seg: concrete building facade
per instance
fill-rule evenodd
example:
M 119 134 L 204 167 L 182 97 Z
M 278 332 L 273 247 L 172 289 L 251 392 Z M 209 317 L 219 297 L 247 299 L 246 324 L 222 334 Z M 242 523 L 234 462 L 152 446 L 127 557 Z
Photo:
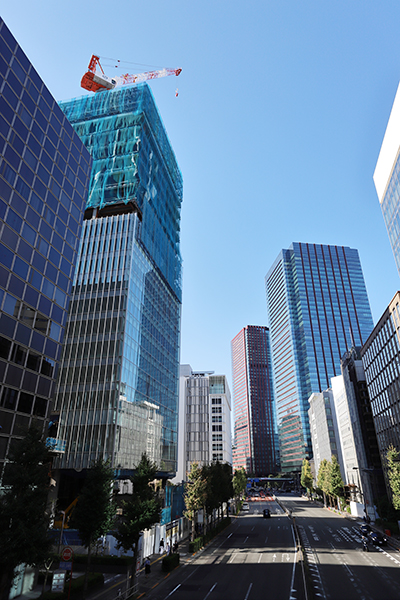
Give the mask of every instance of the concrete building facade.
M 217 461 L 232 464 L 231 415 L 231 397 L 226 375 L 216 375 L 212 372 L 203 371 L 199 372 L 193 371 L 190 365 L 181 365 L 180 374 L 180 394 L 178 464 L 178 471 L 175 481 L 186 481 L 192 465 L 195 461 L 202 466 Z

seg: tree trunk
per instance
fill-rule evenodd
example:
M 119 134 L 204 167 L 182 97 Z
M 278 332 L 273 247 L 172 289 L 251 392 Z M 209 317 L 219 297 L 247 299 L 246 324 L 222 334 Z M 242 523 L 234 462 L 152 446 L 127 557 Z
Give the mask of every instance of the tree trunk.
M 91 561 L 91 543 L 88 548 L 88 557 L 85 575 L 83 591 L 83 597 L 86 598 L 88 586 L 88 580 L 90 567 Z M 70 576 L 72 577 L 72 572 Z

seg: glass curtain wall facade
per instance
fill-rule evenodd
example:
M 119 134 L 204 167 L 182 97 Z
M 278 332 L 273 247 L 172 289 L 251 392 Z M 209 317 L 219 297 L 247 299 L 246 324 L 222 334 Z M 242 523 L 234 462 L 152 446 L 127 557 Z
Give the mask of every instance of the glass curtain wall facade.
M 397 268 L 400 275 L 400 157 L 399 153 L 400 149 L 400 84 L 399 86 L 396 95 L 376 166 L 374 173 L 374 181 L 381 208 Z
M 340 358 L 352 345 L 362 345 L 374 327 L 359 257 L 357 250 L 345 247 L 299 243 L 293 243 L 289 249 L 282 250 L 265 279 L 270 330 L 276 404 L 282 471 L 300 471 L 303 459 L 312 456 L 310 429 L 308 417 L 308 399 L 313 392 L 320 392 L 330 387 L 330 378 L 341 373 Z
M 400 451 L 400 310 L 400 292 L 397 292 L 390 304 L 383 314 L 361 350 L 361 355 L 365 373 L 375 430 L 385 478 L 387 493 L 390 498 L 392 494 L 387 475 L 387 467 L 385 458 L 390 444 Z
M 33 421 L 44 431 L 49 417 L 66 321 L 69 297 L 77 254 L 84 207 L 86 201 L 91 164 L 91 157 L 17 42 L 1 19 L 0 21 L 0 316 L 0 475 L 10 446 L 24 435 Z M 51 442 L 55 450 L 62 450 L 54 438 Z
M 277 471 L 277 456 L 275 446 L 276 431 L 271 357 L 268 327 L 250 325 L 242 329 L 232 341 L 233 396 L 234 400 L 234 436 L 233 469 L 244 467 L 246 471 L 257 477 L 266 476 Z
M 181 290 L 181 260 L 179 246 L 180 209 L 182 198 L 182 178 L 148 85 L 144 84 L 124 89 L 102 93 L 61 103 L 62 108 L 93 157 L 93 170 L 77 268 L 75 276 L 60 377 L 56 398 L 56 408 L 61 412 L 59 435 L 66 442 L 66 452 L 57 465 L 63 469 L 85 469 L 97 458 L 109 459 L 121 478 L 131 474 L 144 452 L 158 465 L 161 474 L 173 474 L 176 470 Z

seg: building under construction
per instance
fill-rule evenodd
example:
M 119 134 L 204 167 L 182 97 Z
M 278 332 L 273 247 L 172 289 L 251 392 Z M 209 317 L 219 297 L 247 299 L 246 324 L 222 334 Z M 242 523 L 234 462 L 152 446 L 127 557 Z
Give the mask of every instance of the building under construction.
M 62 362 L 54 408 L 59 413 L 57 438 L 66 451 L 57 459 L 57 467 L 62 469 L 64 484 L 71 490 L 71 478 L 98 458 L 109 459 L 121 478 L 131 474 L 144 452 L 159 465 L 161 477 L 173 476 L 176 468 L 181 292 L 180 214 L 182 198 L 182 177 L 173 151 L 149 87 L 145 83 L 61 102 L 61 107 L 93 158 L 93 167 L 78 260 L 74 280 Z M 61 488 L 58 497 L 67 499 Z

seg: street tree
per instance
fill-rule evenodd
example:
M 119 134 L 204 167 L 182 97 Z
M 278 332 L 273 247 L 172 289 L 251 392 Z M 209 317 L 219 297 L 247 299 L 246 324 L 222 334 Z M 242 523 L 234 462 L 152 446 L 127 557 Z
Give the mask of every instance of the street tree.
M 329 492 L 333 497 L 339 498 L 344 496 L 344 483 L 341 474 L 340 470 L 340 466 L 335 455 L 332 455 L 330 466 L 328 474 L 328 482 Z
M 395 509 L 398 510 L 400 509 L 400 454 L 393 445 L 390 445 L 387 451 L 386 457 L 387 461 L 388 471 L 388 477 L 392 493 L 392 502 Z
M 184 496 L 185 508 L 184 516 L 190 520 L 191 524 L 191 539 L 194 540 L 196 513 L 205 506 L 206 498 L 206 482 L 203 471 L 197 462 L 191 463 L 191 468 L 189 473 Z
M 313 479 L 311 471 L 310 462 L 306 459 L 303 460 L 303 461 L 301 473 L 301 484 L 303 487 L 307 489 L 307 493 L 309 496 L 312 492 L 313 486 Z
M 325 507 L 326 505 L 326 495 L 329 494 L 329 483 L 328 476 L 329 478 L 330 465 L 327 459 L 324 458 L 321 462 L 319 467 L 317 479 L 317 487 L 323 492 L 324 502 Z
M 222 505 L 230 500 L 233 494 L 232 474 L 230 465 L 217 461 L 203 467 L 202 472 L 206 483 L 205 506 L 208 514 L 213 514 L 217 508 L 219 513 Z
M 161 513 L 161 502 L 158 492 L 154 483 L 155 482 L 158 469 L 157 465 L 149 459 L 144 452 L 139 463 L 136 467 L 134 475 L 130 478 L 132 483 L 132 493 L 127 501 L 122 502 L 123 516 L 118 522 L 115 534 L 119 547 L 126 552 L 132 550 L 134 558 L 131 575 L 133 588 L 135 584 L 136 568 L 138 556 L 138 549 L 140 536 L 143 531 L 150 528 L 160 521 Z
M 240 498 L 240 497 L 246 489 L 247 483 L 247 475 L 245 470 L 242 466 L 240 469 L 236 469 L 233 476 L 233 482 L 232 480 L 233 486 L 234 494 L 236 498 Z
M 116 511 L 116 507 L 113 501 L 113 489 L 114 473 L 109 463 L 99 458 L 88 470 L 85 482 L 71 517 L 70 526 L 77 529 L 83 546 L 88 549 L 88 557 L 84 585 L 84 595 L 86 594 L 88 582 L 88 577 L 92 552 L 92 548 L 100 537 L 103 536 L 112 528 Z
M 9 453 L 3 481 L 3 492 L 0 498 L 0 600 L 8 600 L 10 590 L 16 568 L 21 564 L 36 566 L 42 565 L 49 556 L 51 549 L 51 542 L 47 534 L 49 523 L 49 515 L 47 511 L 47 500 L 49 488 L 49 474 L 51 462 L 51 457 L 43 439 L 41 431 L 35 427 L 30 428 L 25 438 L 18 442 Z

